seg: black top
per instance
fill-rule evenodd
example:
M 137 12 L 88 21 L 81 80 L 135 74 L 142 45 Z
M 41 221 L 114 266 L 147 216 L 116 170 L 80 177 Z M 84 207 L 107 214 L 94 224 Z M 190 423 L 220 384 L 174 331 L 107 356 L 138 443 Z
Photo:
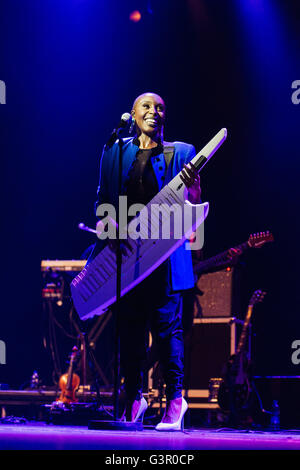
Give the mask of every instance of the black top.
M 127 195 L 128 199 L 127 203 L 129 208 L 130 204 L 139 203 L 146 205 L 158 192 L 158 185 L 152 165 L 151 158 L 154 149 L 140 149 L 137 153 L 136 158 L 129 171 L 127 179 L 125 183 L 125 194 Z

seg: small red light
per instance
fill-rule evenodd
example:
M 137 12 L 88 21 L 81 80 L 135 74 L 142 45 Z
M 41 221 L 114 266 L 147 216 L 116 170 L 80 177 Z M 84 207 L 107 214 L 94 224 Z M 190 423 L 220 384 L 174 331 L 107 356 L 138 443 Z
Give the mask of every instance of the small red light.
M 137 10 L 136 10 L 132 12 L 131 13 L 129 16 L 130 20 L 134 22 L 137 22 L 141 20 L 141 13 Z

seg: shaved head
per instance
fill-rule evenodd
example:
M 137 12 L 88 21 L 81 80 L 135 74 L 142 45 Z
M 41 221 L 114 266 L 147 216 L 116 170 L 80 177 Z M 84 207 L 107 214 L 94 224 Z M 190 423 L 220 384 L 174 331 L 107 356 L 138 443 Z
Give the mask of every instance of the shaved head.
M 164 102 L 162 98 L 157 94 L 152 92 L 145 92 L 137 97 L 134 102 L 132 108 L 132 110 L 134 110 L 138 102 L 139 102 L 143 99 L 147 98 L 147 97 L 151 98 L 155 98 L 156 101 L 159 101 L 163 103 L 164 105 Z

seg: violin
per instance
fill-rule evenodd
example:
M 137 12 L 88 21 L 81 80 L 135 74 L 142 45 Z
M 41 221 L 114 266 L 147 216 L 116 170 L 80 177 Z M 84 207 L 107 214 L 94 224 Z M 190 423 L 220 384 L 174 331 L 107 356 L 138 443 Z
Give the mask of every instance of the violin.
M 75 345 L 72 350 L 68 371 L 60 377 L 59 382 L 59 386 L 61 390 L 61 393 L 57 401 L 68 404 L 78 401 L 76 397 L 76 392 L 79 388 L 80 380 L 79 376 L 73 372 L 74 368 L 75 361 L 77 360 L 79 352 L 78 353 L 78 349 Z

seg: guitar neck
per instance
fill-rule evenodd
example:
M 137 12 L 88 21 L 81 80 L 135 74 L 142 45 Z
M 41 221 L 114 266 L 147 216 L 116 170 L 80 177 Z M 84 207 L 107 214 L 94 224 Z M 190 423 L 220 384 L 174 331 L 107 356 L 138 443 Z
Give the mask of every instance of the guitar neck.
M 253 309 L 253 305 L 250 305 L 249 303 L 246 316 L 244 323 L 241 335 L 240 336 L 239 342 L 237 347 L 236 354 L 238 354 L 243 350 L 245 346 L 248 329 L 252 314 Z
M 228 250 L 225 251 L 217 255 L 206 260 L 200 262 L 195 268 L 195 273 L 198 274 L 210 270 L 210 269 L 230 264 L 230 260 L 228 258 Z M 233 248 L 236 250 L 240 250 L 242 252 L 246 251 L 249 247 L 248 243 L 247 241 Z

